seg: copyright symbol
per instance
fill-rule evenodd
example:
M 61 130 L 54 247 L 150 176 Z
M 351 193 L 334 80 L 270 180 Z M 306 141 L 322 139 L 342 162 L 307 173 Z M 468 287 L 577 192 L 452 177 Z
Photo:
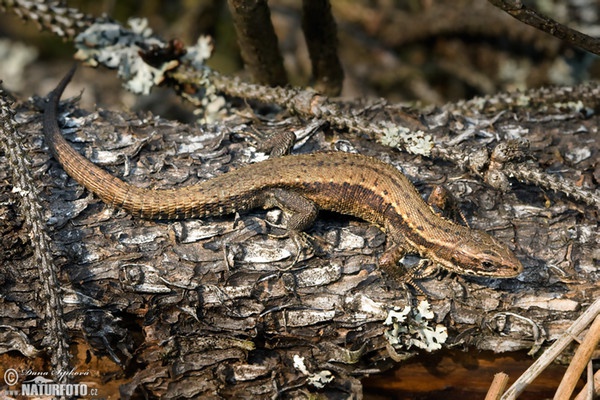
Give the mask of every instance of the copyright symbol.
M 10 368 L 5 371 L 4 376 L 4 382 L 10 386 L 14 385 L 18 382 L 19 374 L 15 369 Z

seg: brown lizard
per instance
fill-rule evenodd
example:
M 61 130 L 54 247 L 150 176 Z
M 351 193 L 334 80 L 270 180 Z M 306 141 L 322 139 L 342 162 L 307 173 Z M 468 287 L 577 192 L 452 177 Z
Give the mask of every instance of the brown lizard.
M 375 158 L 340 152 L 318 153 L 277 157 L 237 169 L 196 185 L 174 189 L 158 190 L 140 188 L 127 183 L 96 166 L 72 148 L 62 136 L 57 121 L 57 111 L 60 98 L 74 71 L 74 67 L 49 95 L 45 109 L 43 127 L 46 141 L 54 156 L 72 178 L 95 194 L 105 203 L 148 219 L 182 219 L 224 215 L 259 207 L 268 208 L 279 207 L 290 214 L 287 228 L 290 234 L 298 234 L 311 225 L 320 210 L 328 210 L 361 218 L 382 228 L 387 233 L 387 247 L 378 264 L 391 272 L 406 252 L 415 252 L 453 272 L 467 275 L 506 278 L 518 275 L 522 270 L 522 265 L 510 249 L 487 233 L 461 226 L 439 216 L 426 204 L 410 181 L 394 167 Z

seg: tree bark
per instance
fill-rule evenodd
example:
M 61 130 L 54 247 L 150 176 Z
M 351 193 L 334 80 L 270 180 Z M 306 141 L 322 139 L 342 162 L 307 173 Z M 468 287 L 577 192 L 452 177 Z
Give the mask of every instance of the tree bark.
M 22 103 L 17 112 L 41 186 L 52 243 L 51 253 L 61 269 L 60 280 L 65 319 L 71 338 L 77 370 L 93 373 L 81 380 L 97 387 L 101 396 L 110 395 L 106 380 L 120 385 L 120 396 L 126 398 L 141 393 L 168 398 L 211 395 L 295 398 L 308 390 L 333 398 L 361 394 L 360 378 L 389 368 L 398 360 L 424 352 L 414 346 L 393 348 L 385 322 L 390 310 L 417 309 L 419 295 L 385 276 L 376 266 L 385 245 L 385 234 L 366 222 L 324 212 L 309 231 L 314 247 L 302 253 L 299 264 L 289 268 L 298 250 L 291 239 L 281 237 L 282 214 L 277 210 L 211 219 L 160 222 L 143 220 L 110 209 L 75 183 L 49 155 L 41 137 L 41 116 Z M 444 345 L 500 352 L 537 348 L 560 335 L 598 294 L 599 251 L 598 209 L 514 179 L 506 192 L 491 188 L 480 177 L 446 161 L 405 154 L 345 132 L 317 132 L 298 152 L 330 149 L 328 142 L 334 134 L 338 145 L 381 158 L 401 168 L 425 195 L 435 183 L 444 183 L 457 198 L 470 226 L 489 231 L 502 242 L 512 243 L 526 270 L 519 278 L 506 280 L 456 276 L 446 273 L 419 281 L 435 315 L 430 326 L 445 325 L 450 336 Z M 78 129 L 65 131 L 67 139 L 94 162 L 131 183 L 144 187 L 166 188 L 187 186 L 247 163 L 258 156 L 241 138 L 247 139 L 241 127 L 252 125 L 257 131 L 302 130 L 304 123 L 288 119 L 286 127 L 236 116 L 204 129 L 162 119 L 119 112 L 98 112 L 76 110 Z M 559 89 L 498 96 L 420 113 L 441 147 L 451 139 L 471 153 L 510 137 L 524 136 L 532 143 L 525 159 L 534 159 L 547 171 L 588 188 L 599 178 L 596 105 L 599 86 L 587 85 L 565 90 Z M 19 351 L 2 355 L 2 365 L 27 364 L 44 365 L 43 298 L 25 226 L 18 222 L 18 205 L 6 167 L 0 171 L 0 204 L 5 244 L 0 255 L 3 305 L 1 320 L 5 349 Z M 416 264 L 418 257 L 408 257 L 406 264 Z M 371 106 L 368 112 L 382 112 Z

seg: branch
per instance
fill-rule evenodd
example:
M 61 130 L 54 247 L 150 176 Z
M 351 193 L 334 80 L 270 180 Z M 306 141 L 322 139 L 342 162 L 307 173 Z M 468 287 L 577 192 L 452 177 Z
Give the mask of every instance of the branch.
M 337 30 L 335 22 L 331 12 L 331 6 L 328 0 L 303 0 L 303 8 L 302 25 L 312 64 L 312 73 L 315 80 L 315 89 L 320 92 L 329 96 L 336 96 L 340 94 L 342 87 L 344 76 L 343 70 L 337 54 Z
M 229 9 L 232 16 L 242 57 L 254 80 L 260 83 L 272 86 L 285 86 L 288 81 L 283 65 L 283 59 L 280 53 L 276 36 L 271 21 L 268 5 L 265 0 L 228 0 Z
M 503 10 L 515 18 L 525 23 L 549 34 L 592 53 L 600 55 L 600 41 L 597 39 L 570 28 L 557 22 L 550 18 L 537 13 L 533 10 L 528 8 L 519 0 L 487 0 L 494 5 Z
M 47 235 L 45 221 L 39 196 L 40 188 L 38 180 L 32 176 L 31 171 L 32 164 L 24 150 L 23 140 L 15 128 L 14 113 L 11 109 L 11 102 L 4 92 L 0 89 L 0 148 L 8 158 L 13 177 L 13 191 L 21 196 L 21 208 L 29 229 L 29 235 L 34 251 L 34 262 L 37 269 L 43 292 L 39 294 L 45 308 L 45 346 L 50 351 L 52 367 L 57 371 L 69 371 L 70 357 L 67 331 L 63 318 L 63 306 L 61 300 L 60 283 L 57 277 L 57 268 L 54 262 L 50 248 L 50 239 Z M 66 376 L 56 378 L 63 383 L 67 383 Z

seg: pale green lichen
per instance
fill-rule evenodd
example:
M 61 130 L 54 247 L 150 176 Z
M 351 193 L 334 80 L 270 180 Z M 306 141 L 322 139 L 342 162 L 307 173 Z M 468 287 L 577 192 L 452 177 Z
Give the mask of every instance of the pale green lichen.
M 318 372 L 314 373 L 310 373 L 307 368 L 304 362 L 305 358 L 298 355 L 293 355 L 293 364 L 295 369 L 299 371 L 303 374 L 308 376 L 307 379 L 307 383 L 319 389 L 324 388 L 326 384 L 330 383 L 334 378 L 333 374 L 328 370 L 322 370 Z
M 523 94 L 520 94 L 515 100 L 515 104 L 520 107 L 527 107 L 529 106 L 531 101 L 531 97 L 527 95 Z
M 397 126 L 391 123 L 387 122 L 383 124 L 383 133 L 380 140 L 381 143 L 387 146 L 403 149 L 413 154 L 429 156 L 434 145 L 432 137 L 421 130 L 412 131 L 405 127 Z
M 4 38 L 0 40 L 0 66 L 0 76 L 2 76 L 4 88 L 13 91 L 21 91 L 24 87 L 28 80 L 25 68 L 38 58 L 38 52 L 36 48 L 32 46 L 28 46 L 20 42 Z
M 401 310 L 390 310 L 383 325 L 392 325 L 391 329 L 385 332 L 385 337 L 393 347 L 398 349 L 403 348 L 409 349 L 413 346 L 423 349 L 429 352 L 440 349 L 443 342 L 444 344 L 448 337 L 447 330 L 444 326 L 437 324 L 434 328 L 428 325 L 434 317 L 434 313 L 430 310 L 428 301 L 421 301 L 415 310 L 408 305 Z
M 212 38 L 208 36 L 200 36 L 194 46 L 191 46 L 186 49 L 187 50 L 186 54 L 182 58 L 182 60 L 189 62 L 190 65 L 197 70 L 200 70 L 205 67 L 205 63 L 207 59 L 211 56 L 214 48 Z
M 152 32 L 145 19 L 133 18 L 127 21 L 131 29 L 126 29 L 117 23 L 108 21 L 93 24 L 75 38 L 75 44 L 78 50 L 74 57 L 93 66 L 103 65 L 109 68 L 118 68 L 118 74 L 126 80 L 124 86 L 129 90 L 138 94 L 148 94 L 152 86 L 162 81 L 163 70 L 151 66 L 145 63 L 139 54 L 143 47 L 148 48 L 152 46 L 164 46 L 161 41 L 151 36 Z
M 586 108 L 582 101 L 578 99 L 578 101 L 561 102 L 557 102 L 553 104 L 554 107 L 559 110 L 567 110 L 571 112 L 578 112 L 585 109 Z
M 333 374 L 328 370 L 323 370 L 319 372 L 308 377 L 307 381 L 311 385 L 319 389 L 321 389 L 325 387 L 327 383 L 330 383 L 334 378 Z
M 209 79 L 204 78 L 200 83 L 200 89 L 196 94 L 192 95 L 195 99 L 194 103 L 200 103 L 200 108 L 196 110 L 196 114 L 200 115 L 199 123 L 204 124 L 210 124 L 222 120 L 222 115 L 226 108 L 227 103 L 224 97 L 219 95 L 216 88 Z M 187 53 L 182 57 L 182 61 L 189 63 L 195 70 L 202 70 L 206 68 L 205 63 L 207 59 L 211 56 L 213 49 L 213 43 L 211 38 L 207 36 L 201 36 L 195 45 L 187 48 Z
M 210 81 L 207 80 L 202 83 L 201 89 L 195 97 L 200 98 L 200 102 L 201 108 L 200 108 L 194 112 L 200 116 L 199 122 L 205 124 L 213 123 L 222 119 L 222 113 L 225 111 L 227 103 L 224 97 L 219 95 L 216 88 Z
M 133 18 L 127 21 L 130 29 L 126 28 L 115 22 L 105 21 L 93 24 L 75 38 L 75 44 L 78 50 L 74 57 L 93 66 L 103 65 L 109 68 L 117 68 L 119 76 L 125 80 L 124 86 L 135 94 L 148 94 L 153 86 L 160 84 L 164 79 L 165 72 L 179 65 L 180 61 L 175 59 L 165 61 L 159 66 L 147 64 L 139 53 L 155 48 L 162 49 L 169 45 L 153 36 L 146 19 L 140 18 Z M 197 68 L 201 67 L 212 51 L 212 43 L 205 37 L 201 37 L 195 46 L 190 48 L 182 59 Z

